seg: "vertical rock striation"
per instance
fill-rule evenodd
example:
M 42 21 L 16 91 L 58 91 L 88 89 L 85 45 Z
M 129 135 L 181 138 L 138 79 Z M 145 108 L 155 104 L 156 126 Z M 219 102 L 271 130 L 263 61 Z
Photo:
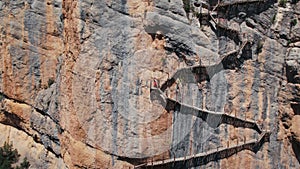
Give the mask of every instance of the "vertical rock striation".
M 0 112 L 1 145 L 7 140 L 12 141 L 22 156 L 27 156 L 32 168 L 132 168 L 157 161 L 180 159 L 180 167 L 188 166 L 194 168 L 238 168 L 242 165 L 246 168 L 300 168 L 300 134 L 299 130 L 300 114 L 300 12 L 300 1 L 220 1 L 175 0 L 83 0 L 79 1 L 67 0 L 2 0 L 0 4 Z M 226 158 L 209 159 L 205 162 L 184 162 L 187 155 L 191 160 L 194 154 L 204 154 L 227 147 L 234 147 L 235 155 L 230 152 Z M 260 137 L 261 132 L 232 123 L 221 118 L 227 117 L 254 122 L 263 130 L 271 131 L 270 138 L 265 142 L 253 143 Z M 151 88 L 160 88 L 164 99 L 155 100 Z M 202 117 L 195 110 L 217 112 L 225 115 L 209 113 Z M 250 148 L 246 143 L 252 144 L 259 148 Z M 168 109 L 170 99 L 174 107 Z

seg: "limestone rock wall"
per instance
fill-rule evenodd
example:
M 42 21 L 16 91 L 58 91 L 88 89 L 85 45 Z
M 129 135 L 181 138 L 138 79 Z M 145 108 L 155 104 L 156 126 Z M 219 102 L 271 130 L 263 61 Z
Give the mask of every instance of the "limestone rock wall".
M 174 76 L 179 69 L 200 65 L 206 67 L 218 65 L 217 69 L 206 69 L 208 79 L 202 80 L 191 71 L 186 71 L 171 85 L 164 91 L 167 96 L 185 104 L 208 110 L 230 114 L 240 118 L 256 121 L 263 130 L 268 130 L 272 132 L 269 142 L 264 143 L 256 153 L 246 150 L 229 157 L 193 168 L 238 168 L 242 165 L 246 168 L 300 168 L 300 134 L 299 127 L 300 117 L 300 1 L 289 1 L 283 4 L 273 0 L 263 1 L 220 1 L 224 4 L 214 8 L 217 1 L 206 2 L 212 6 L 197 7 L 198 0 L 83 0 L 79 1 L 65 0 L 2 0 L 0 5 L 0 91 L 1 108 L 0 115 L 1 145 L 6 140 L 10 140 L 23 156 L 28 157 L 32 168 L 132 168 L 147 161 L 182 157 L 236 144 L 260 137 L 258 132 L 245 128 L 239 128 L 226 124 L 217 125 L 222 120 L 211 116 L 205 120 L 183 113 L 190 110 L 177 109 L 168 113 L 164 106 L 150 99 L 150 89 L 154 81 L 161 85 Z M 247 41 L 243 49 L 238 50 Z

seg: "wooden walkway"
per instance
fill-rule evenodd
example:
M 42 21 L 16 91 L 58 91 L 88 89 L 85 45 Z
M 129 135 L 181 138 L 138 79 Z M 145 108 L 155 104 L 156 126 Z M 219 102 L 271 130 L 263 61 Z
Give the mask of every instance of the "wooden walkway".
M 235 62 L 242 64 L 242 62 L 238 61 L 241 54 L 241 53 L 247 44 L 251 44 L 251 42 L 247 40 L 245 40 L 238 49 L 229 52 L 221 56 L 221 58 L 219 62 L 213 65 L 203 66 L 204 65 L 199 65 L 182 68 L 178 69 L 173 76 L 169 79 L 163 84 L 162 85 L 160 89 L 164 91 L 175 83 L 176 79 L 183 79 L 187 83 L 199 83 L 206 80 L 208 81 L 217 73 L 227 68 L 223 66 L 227 65 L 225 64 L 228 62 L 232 63 Z
M 249 128 L 254 130 L 258 132 L 259 134 L 263 133 L 261 129 L 255 121 L 244 119 L 239 118 L 234 115 L 231 115 L 220 112 L 216 112 L 202 109 L 182 103 L 179 102 L 171 98 L 168 98 L 160 89 L 156 88 L 151 88 L 151 99 L 154 100 L 158 100 L 162 106 L 164 106 L 167 111 L 176 111 L 183 114 L 188 114 L 199 117 L 200 118 L 204 121 L 206 121 L 208 125 L 212 127 L 216 127 L 222 124 L 226 124 L 231 125 L 235 127 Z
M 181 79 L 184 83 L 198 83 L 206 80 L 209 81 L 212 76 L 224 69 L 232 69 L 232 67 L 240 66 L 243 62 L 240 58 L 247 44 L 252 44 L 252 42 L 247 39 L 237 30 L 228 26 L 226 22 L 223 22 L 222 18 L 218 18 L 218 11 L 230 6 L 247 4 L 252 3 L 257 3 L 266 2 L 266 0 L 251 0 L 243 1 L 239 0 L 234 2 L 218 2 L 211 10 L 210 6 L 207 6 L 208 12 L 204 13 L 201 12 L 201 19 L 206 18 L 210 25 L 217 29 L 230 32 L 235 37 L 237 37 L 236 42 L 240 47 L 221 56 L 221 60 L 215 64 L 206 66 L 200 65 L 183 68 L 177 70 L 174 75 L 163 84 L 160 89 L 150 87 L 151 93 L 151 101 L 157 100 L 168 112 L 172 111 L 184 114 L 188 114 L 199 117 L 211 127 L 217 127 L 222 124 L 227 124 L 232 126 L 252 129 L 260 134 L 258 139 L 254 139 L 247 141 L 244 138 L 244 142 L 240 145 L 237 141 L 237 145 L 230 146 L 218 148 L 209 151 L 182 157 L 176 157 L 163 160 L 147 162 L 134 167 L 136 168 L 189 168 L 206 164 L 209 162 L 229 157 L 243 150 L 249 150 L 255 152 L 255 153 L 260 149 L 264 142 L 269 141 L 271 131 L 263 131 L 255 121 L 240 118 L 235 115 L 226 114 L 221 112 L 216 112 L 203 109 L 182 103 L 174 99 L 167 97 L 164 93 L 164 91 L 175 83 L 177 79 Z M 223 65 L 228 63 L 232 63 L 225 67 Z M 209 22 L 210 19 L 213 22 Z
M 161 169 L 170 168 L 189 168 L 206 164 L 212 161 L 227 158 L 243 150 L 249 150 L 255 153 L 260 149 L 264 142 L 270 141 L 269 140 L 271 133 L 270 131 L 262 131 L 255 121 L 238 118 L 237 117 L 219 112 L 215 112 L 207 110 L 205 110 L 178 102 L 176 100 L 169 98 L 158 88 L 154 88 L 150 87 L 151 95 L 151 100 L 156 100 L 165 107 L 168 112 L 172 110 L 180 112 L 178 113 L 190 114 L 198 117 L 206 121 L 208 116 L 213 117 L 209 119 L 217 118 L 217 125 L 224 123 L 238 127 L 250 128 L 258 132 L 260 135 L 258 139 L 254 139 L 247 141 L 244 138 L 244 142 L 240 145 L 237 141 L 237 144 L 230 147 L 228 142 L 226 147 L 218 147 L 218 148 L 184 157 L 177 157 L 157 161 L 153 161 L 140 164 L 135 166 L 136 169 L 151 168 L 163 168 Z M 209 126 L 213 123 L 208 123 Z
M 194 154 L 190 156 L 166 159 L 167 160 L 153 161 L 145 163 L 136 166 L 134 167 L 138 169 L 145 168 L 188 168 L 201 165 L 206 164 L 209 162 L 214 161 L 225 158 L 227 158 L 243 150 L 248 150 L 252 151 L 256 153 L 260 148 L 264 142 L 269 141 L 269 138 L 271 133 L 267 131 L 264 131 L 257 140 L 253 139 L 243 143 L 228 147 L 223 147 L 211 150 L 207 152 L 202 153 Z

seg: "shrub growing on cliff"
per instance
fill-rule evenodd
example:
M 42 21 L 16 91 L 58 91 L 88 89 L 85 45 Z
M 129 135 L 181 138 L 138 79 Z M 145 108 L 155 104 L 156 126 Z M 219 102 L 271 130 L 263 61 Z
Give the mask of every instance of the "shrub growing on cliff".
M 28 163 L 26 156 L 23 160 L 23 162 L 19 165 L 21 166 L 17 166 L 16 169 L 28 169 L 30 165 L 29 161 Z
M 272 24 L 274 24 L 276 19 L 277 14 L 275 13 L 272 18 L 271 20 Z
M 14 164 L 18 162 L 19 161 L 20 153 L 19 155 L 17 149 L 14 149 L 12 144 L 5 142 L 3 146 L 4 147 L 0 147 L 0 169 L 14 169 L 12 166 Z M 28 162 L 26 157 L 25 157 L 20 165 L 21 166 L 16 166 L 15 169 L 24 169 L 28 169 L 30 165 L 30 163 Z
M 0 93 L 0 102 L 3 98 L 4 100 L 4 97 L 2 93 Z
M 262 40 L 258 40 L 257 44 L 257 48 L 255 53 L 258 54 L 262 52 L 263 44 L 264 46 L 264 41 Z
M 186 12 L 187 14 L 190 10 L 190 1 L 188 0 L 183 0 L 184 9 Z
M 292 19 L 290 23 L 290 26 L 293 27 L 297 25 L 297 19 Z
M 279 6 L 284 7 L 286 7 L 287 0 L 279 0 Z

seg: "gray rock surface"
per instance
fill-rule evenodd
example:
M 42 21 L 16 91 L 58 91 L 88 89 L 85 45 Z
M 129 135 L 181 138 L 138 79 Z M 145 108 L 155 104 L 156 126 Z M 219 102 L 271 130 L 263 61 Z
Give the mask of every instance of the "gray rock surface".
M 8 1 L 0 1 L 0 90 L 1 94 L 0 129 L 4 133 L 0 143 L 4 142 L 6 137 L 10 137 L 21 150 L 21 156 L 28 156 L 33 168 L 131 168 L 146 161 L 182 157 L 236 144 L 260 137 L 258 132 L 245 128 L 237 128 L 228 124 L 211 127 L 208 122 L 217 123 L 222 120 L 210 115 L 206 120 L 182 113 L 189 110 L 177 109 L 167 113 L 166 108 L 150 99 L 150 87 L 154 85 L 154 81 L 161 85 L 170 80 L 178 70 L 198 65 L 217 69 L 205 69 L 208 79 L 199 80 L 191 68 L 183 73 L 192 80 L 187 81 L 183 78 L 178 78 L 164 91 L 167 96 L 185 104 L 204 109 L 234 115 L 239 118 L 256 121 L 263 130 L 268 130 L 272 132 L 269 142 L 264 143 L 256 153 L 245 150 L 231 156 L 193 168 L 238 168 L 242 165 L 246 168 L 299 168 L 299 132 L 296 124 L 299 120 L 300 90 L 300 20 L 300 2 L 287 2 L 283 7 L 273 0 L 263 1 L 225 1 L 212 12 L 212 17 L 207 15 L 207 10 L 212 10 L 217 1 L 210 1 L 211 9 L 207 9 L 207 4 L 200 7 L 193 6 L 194 0 L 98 0 L 65 1 L 57 0 L 24 0 Z M 20 137 L 24 139 L 25 145 L 36 146 L 39 153 L 27 153 L 21 144 Z

